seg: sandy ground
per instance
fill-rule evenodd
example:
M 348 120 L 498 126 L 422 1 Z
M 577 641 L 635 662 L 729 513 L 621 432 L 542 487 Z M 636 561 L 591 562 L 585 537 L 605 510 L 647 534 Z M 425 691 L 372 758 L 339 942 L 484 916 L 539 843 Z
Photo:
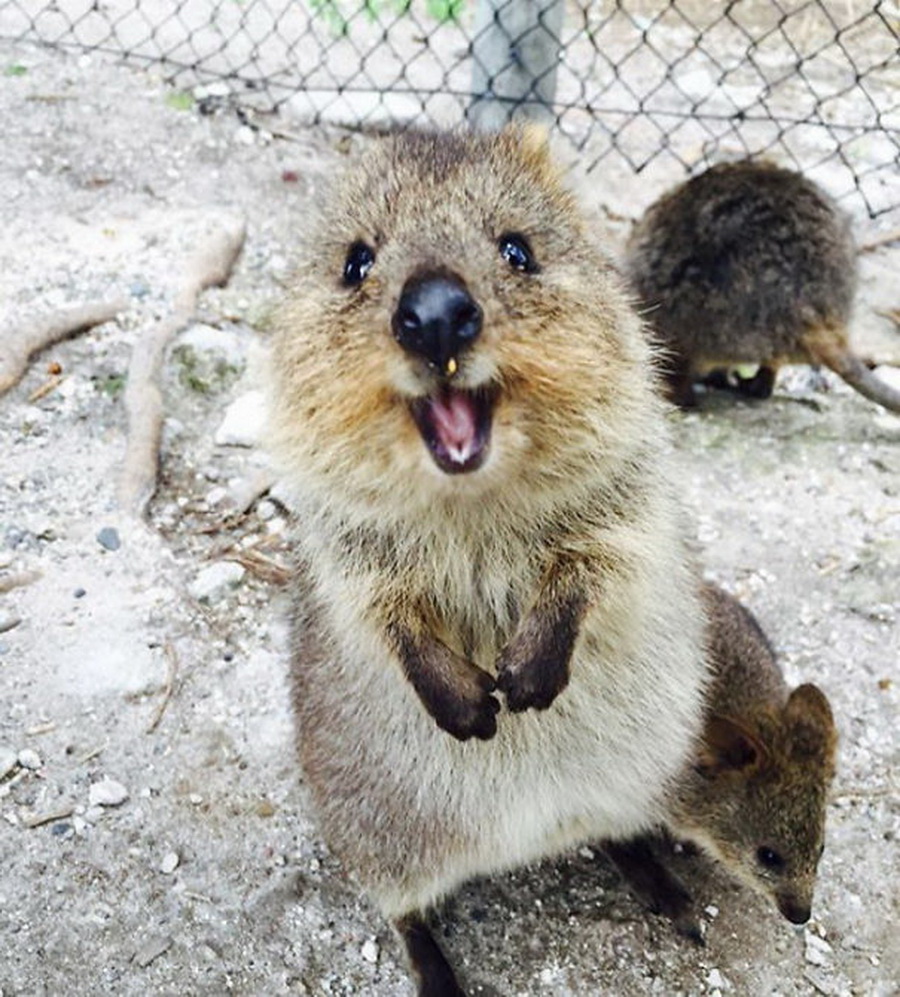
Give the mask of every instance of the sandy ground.
M 84 58 L 0 46 L 0 66 L 22 65 L 24 74 L 0 77 L 0 120 L 8 122 L 0 168 L 0 330 L 48 308 L 123 292 L 133 304 L 121 319 L 41 353 L 19 385 L 0 400 L 0 857 L 0 994 L 9 995 L 411 994 L 406 970 L 390 930 L 347 881 L 319 838 L 295 763 L 286 693 L 284 602 L 280 587 L 262 574 L 283 556 L 285 511 L 275 496 L 229 520 L 226 513 L 257 476 L 265 459 L 251 446 L 262 329 L 323 182 L 347 143 L 336 136 L 306 133 L 294 141 L 267 141 L 227 114 L 205 116 L 175 107 L 161 79 Z M 686 467 L 685 490 L 707 571 L 751 605 L 773 637 L 791 682 L 817 681 L 832 699 L 842 737 L 814 919 L 799 931 L 700 858 L 676 862 L 706 908 L 707 946 L 695 949 L 639 907 L 592 849 L 467 887 L 438 913 L 439 932 L 473 995 L 684 994 L 885 995 L 900 993 L 898 733 L 900 682 L 900 422 L 833 381 L 796 371 L 768 404 L 751 405 L 715 398 L 699 414 L 672 416 Z M 245 215 L 249 237 L 229 286 L 205 294 L 197 323 L 174 341 L 165 366 L 166 420 L 160 488 L 143 527 L 117 510 L 115 489 L 126 439 L 122 389 L 132 345 L 164 311 L 203 226 L 225 213 Z M 876 310 L 899 306 L 900 249 L 865 255 L 856 334 L 866 353 L 900 362 L 900 335 Z M 591 190 L 598 219 L 628 214 L 653 194 L 635 180 L 593 176 Z

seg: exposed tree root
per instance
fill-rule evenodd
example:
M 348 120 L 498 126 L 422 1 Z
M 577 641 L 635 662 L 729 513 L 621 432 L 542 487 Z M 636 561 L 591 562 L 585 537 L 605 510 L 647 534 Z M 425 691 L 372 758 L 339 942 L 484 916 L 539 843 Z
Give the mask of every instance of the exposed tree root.
M 145 332 L 137 341 L 132 353 L 124 396 L 128 427 L 125 461 L 119 484 L 119 500 L 124 510 L 141 517 L 156 488 L 159 447 L 163 417 L 162 399 L 159 378 L 168 341 L 193 319 L 201 291 L 227 281 L 244 241 L 246 227 L 242 218 L 224 217 L 205 237 L 207 242 L 186 264 L 183 281 L 174 301 L 171 313 Z
M 0 395 L 18 383 L 25 372 L 31 357 L 42 349 L 113 319 L 131 305 L 128 298 L 118 298 L 109 300 L 68 307 L 32 319 L 21 325 L 12 325 L 0 330 Z

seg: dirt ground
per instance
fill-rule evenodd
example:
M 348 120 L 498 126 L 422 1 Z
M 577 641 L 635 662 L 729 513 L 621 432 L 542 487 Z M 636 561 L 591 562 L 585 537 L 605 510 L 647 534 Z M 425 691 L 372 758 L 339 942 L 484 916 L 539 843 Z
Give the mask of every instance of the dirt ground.
M 285 605 L 276 570 L 284 556 L 286 515 L 276 491 L 229 518 L 266 465 L 258 443 L 259 373 L 267 311 L 279 294 L 310 213 L 348 140 L 306 131 L 292 140 L 271 140 L 225 112 L 205 116 L 179 105 L 158 76 L 26 46 L 0 46 L 0 67 L 22 67 L 0 78 L 0 120 L 6 122 L 0 170 L 0 334 L 41 311 L 119 293 L 131 301 L 120 319 L 42 352 L 0 407 L 0 995 L 411 994 L 397 942 L 377 913 L 359 897 L 319 838 L 294 759 L 286 689 Z M 685 492 L 706 571 L 747 602 L 773 637 L 790 682 L 816 681 L 830 694 L 842 740 L 813 921 L 799 930 L 700 858 L 678 857 L 676 865 L 706 907 L 707 946 L 695 948 L 634 902 L 603 858 L 588 847 L 550 863 L 468 885 L 437 914 L 438 928 L 469 989 L 480 995 L 888 995 L 900 993 L 900 788 L 900 603 L 900 418 L 884 413 L 833 379 L 794 369 L 768 404 L 710 398 L 698 414 L 672 416 L 685 467 Z M 132 346 L 167 309 L 188 257 L 208 225 L 237 213 L 248 221 L 245 249 L 229 284 L 204 295 L 197 322 L 175 339 L 166 359 L 162 480 L 144 526 L 123 515 L 115 499 L 127 431 L 122 396 Z M 900 247 L 865 254 L 855 333 L 862 350 L 884 362 L 900 363 L 900 333 L 880 311 L 900 306 Z M 592 176 L 590 202 L 614 249 L 622 221 L 655 194 L 636 179 Z M 861 238 L 877 230 L 860 218 Z

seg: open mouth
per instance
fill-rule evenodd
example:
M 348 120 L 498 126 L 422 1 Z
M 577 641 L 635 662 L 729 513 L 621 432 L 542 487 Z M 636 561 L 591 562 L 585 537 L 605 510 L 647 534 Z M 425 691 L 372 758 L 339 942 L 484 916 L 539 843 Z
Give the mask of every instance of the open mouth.
M 473 471 L 479 468 L 485 460 L 489 447 L 493 412 L 497 396 L 496 388 L 486 388 L 470 391 L 445 387 L 438 394 L 417 399 L 411 403 L 411 412 L 425 444 L 438 467 L 446 473 L 453 474 Z

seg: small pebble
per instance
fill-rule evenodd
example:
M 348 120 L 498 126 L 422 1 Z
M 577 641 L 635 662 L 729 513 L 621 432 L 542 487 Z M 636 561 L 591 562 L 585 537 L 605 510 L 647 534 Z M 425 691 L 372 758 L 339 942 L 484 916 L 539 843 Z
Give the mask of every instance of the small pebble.
M 74 598 L 79 599 L 83 598 L 86 594 L 86 589 L 79 587 L 74 590 L 73 594 Z
M 128 790 L 120 783 L 107 777 L 98 782 L 91 784 L 89 791 L 89 807 L 114 807 L 123 804 L 129 797 Z
M 112 527 L 104 527 L 98 533 L 96 537 L 98 543 L 105 549 L 111 551 L 118 550 L 121 544 L 120 538 L 117 530 Z
M 824 966 L 833 950 L 828 942 L 807 930 L 805 933 L 805 957 L 807 962 L 812 965 L 819 966 Z
M 721 991 L 725 986 L 725 980 L 721 973 L 717 968 L 711 969 L 706 978 L 706 982 L 710 987 Z
M 164 855 L 159 865 L 159 871 L 167 875 L 171 875 L 180 864 L 180 857 L 176 852 L 170 851 Z
M 218 506 L 228 498 L 229 494 L 227 489 L 221 486 L 217 486 L 212 488 L 206 497 L 206 501 L 209 506 L 212 507 Z
M 253 130 L 249 127 L 245 125 L 241 125 L 234 133 L 234 140 L 239 144 L 251 146 L 255 143 L 255 136 Z
M 155 936 L 150 938 L 139 947 L 135 952 L 132 958 L 135 963 L 142 968 L 144 968 L 169 949 L 173 943 L 173 939 L 168 936 Z
M 22 622 L 21 618 L 13 614 L 2 614 L 0 617 L 0 633 L 6 632 L 11 630 L 18 626 Z
M 29 748 L 20 750 L 17 757 L 19 765 L 23 768 L 31 770 L 36 770 L 40 768 L 42 764 L 42 760 L 36 751 Z
M 210 603 L 218 601 L 241 582 L 246 572 L 243 566 L 235 562 L 221 561 L 210 565 L 202 569 L 189 587 L 189 594 L 198 601 Z
M 259 519 L 263 521 L 269 521 L 277 514 L 277 506 L 271 501 L 266 498 L 257 503 L 256 509 L 256 513 Z
M 238 397 L 230 404 L 220 425 L 214 436 L 214 442 L 220 446 L 235 446 L 254 447 L 263 439 L 267 418 L 265 396 L 262 391 L 252 390 Z
M 361 948 L 361 955 L 364 960 L 371 964 L 377 963 L 379 955 L 379 948 L 375 939 L 370 937 L 363 944 Z
M 73 832 L 73 828 L 72 825 L 66 822 L 58 822 L 53 824 L 52 824 L 50 829 L 53 836 L 60 837 Z

